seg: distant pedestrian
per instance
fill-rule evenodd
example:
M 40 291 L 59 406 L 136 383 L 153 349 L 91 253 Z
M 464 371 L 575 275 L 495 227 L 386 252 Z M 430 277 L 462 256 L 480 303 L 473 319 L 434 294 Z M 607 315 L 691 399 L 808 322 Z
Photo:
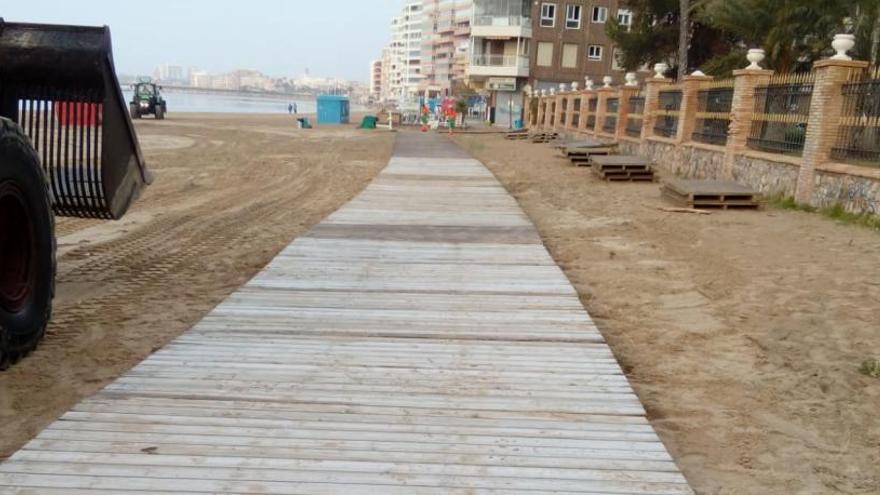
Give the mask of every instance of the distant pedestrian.
M 298 110 L 297 105 L 294 101 L 293 106 L 293 112 L 294 114 L 298 114 Z
M 293 108 L 294 108 L 292 103 L 289 103 L 288 108 L 288 110 L 289 114 L 293 114 Z

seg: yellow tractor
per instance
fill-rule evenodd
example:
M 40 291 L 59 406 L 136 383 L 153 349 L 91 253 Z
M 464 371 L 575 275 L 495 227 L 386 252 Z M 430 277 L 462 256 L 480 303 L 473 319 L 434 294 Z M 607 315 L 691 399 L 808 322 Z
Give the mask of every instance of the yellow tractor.
M 109 28 L 13 23 L 6 23 L 0 17 L 0 369 L 5 369 L 35 348 L 44 334 L 51 315 L 56 269 L 54 215 L 105 219 L 117 219 L 123 216 L 145 186 L 151 182 L 114 68 Z

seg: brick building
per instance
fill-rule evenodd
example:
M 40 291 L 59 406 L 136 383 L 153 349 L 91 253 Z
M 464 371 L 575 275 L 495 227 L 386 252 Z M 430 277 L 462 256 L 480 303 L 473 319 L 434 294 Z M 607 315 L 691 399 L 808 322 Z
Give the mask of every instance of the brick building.
M 619 0 L 558 0 L 554 1 L 533 1 L 532 6 L 532 49 L 530 55 L 530 69 L 529 82 L 534 89 L 548 89 L 562 83 L 578 82 L 583 86 L 586 75 L 598 83 L 604 76 L 611 75 L 617 84 L 623 80 L 624 71 L 617 65 L 613 43 L 606 33 L 606 26 L 611 19 L 616 18 L 623 24 L 631 26 L 633 13 L 622 6 Z

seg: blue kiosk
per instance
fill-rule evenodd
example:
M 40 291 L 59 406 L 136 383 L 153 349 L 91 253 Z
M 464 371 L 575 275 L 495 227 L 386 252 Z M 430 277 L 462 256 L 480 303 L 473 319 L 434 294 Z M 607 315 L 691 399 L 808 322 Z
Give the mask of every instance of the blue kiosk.
M 317 120 L 318 124 L 348 124 L 350 120 L 350 103 L 348 97 L 336 95 L 319 95 L 317 99 Z

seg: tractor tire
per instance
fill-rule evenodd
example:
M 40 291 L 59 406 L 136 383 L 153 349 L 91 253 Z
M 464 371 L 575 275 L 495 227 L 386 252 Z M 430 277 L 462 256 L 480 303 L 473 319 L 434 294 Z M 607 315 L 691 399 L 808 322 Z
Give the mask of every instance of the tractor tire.
M 38 156 L 20 127 L 8 119 L 0 118 L 0 370 L 5 370 L 36 347 L 45 332 L 50 319 L 55 288 L 56 260 L 56 241 L 54 235 L 54 221 L 47 181 Z
M 156 105 L 155 110 L 155 119 L 158 120 L 164 120 L 165 116 L 165 109 L 164 105 Z
M 138 119 L 141 117 L 138 105 L 136 104 L 131 104 L 129 105 L 130 115 L 132 119 Z

